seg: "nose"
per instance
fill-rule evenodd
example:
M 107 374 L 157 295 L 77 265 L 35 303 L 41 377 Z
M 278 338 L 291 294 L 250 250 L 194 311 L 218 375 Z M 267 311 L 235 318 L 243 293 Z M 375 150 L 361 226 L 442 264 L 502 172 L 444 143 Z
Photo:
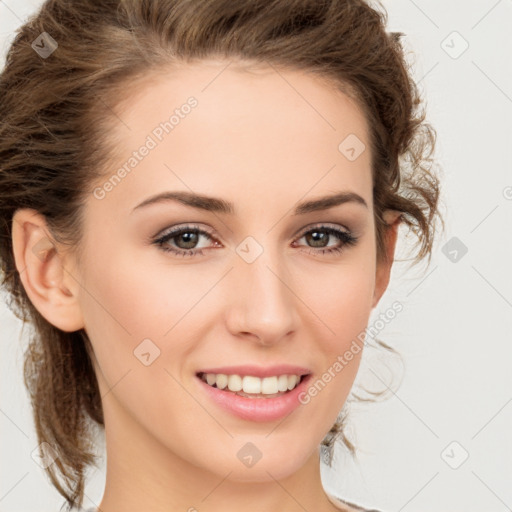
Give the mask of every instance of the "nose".
M 238 256 L 234 268 L 230 273 L 229 293 L 231 294 L 227 316 L 227 328 L 234 336 L 252 339 L 260 345 L 272 346 L 296 330 L 298 321 L 297 302 L 298 298 L 294 291 L 293 278 L 285 267 L 282 256 L 267 249 L 253 262 L 249 263 Z

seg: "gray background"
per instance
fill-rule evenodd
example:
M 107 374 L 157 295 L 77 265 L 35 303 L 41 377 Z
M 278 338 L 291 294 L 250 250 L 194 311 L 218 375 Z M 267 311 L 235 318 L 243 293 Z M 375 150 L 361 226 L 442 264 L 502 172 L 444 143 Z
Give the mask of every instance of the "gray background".
M 409 266 L 405 261 L 395 263 L 389 288 L 369 323 L 398 299 L 405 308 L 379 335 L 401 353 L 406 367 L 402 384 L 386 401 L 365 406 L 353 405 L 349 430 L 360 450 L 357 461 L 351 460 L 341 446 L 337 451 L 334 467 L 321 466 L 326 490 L 357 503 L 390 511 L 503 511 L 512 508 L 512 378 L 510 374 L 512 317 L 512 120 L 512 0 L 455 1 L 384 0 L 389 16 L 388 29 L 405 32 L 413 69 L 427 103 L 428 118 L 438 132 L 437 158 L 442 168 L 444 213 L 447 224 L 446 232 L 437 244 L 430 268 Z M 25 340 L 20 323 L 0 300 L 1 391 L 0 414 L 0 512 L 58 510 L 63 501 L 30 455 L 37 446 L 28 400 L 21 378 L 22 350 Z M 0 0 L 0 49 L 3 58 L 18 26 L 41 5 L 42 1 Z M 357 382 L 381 384 L 386 370 L 370 350 L 363 360 Z M 86 491 L 85 507 L 99 503 L 103 492 L 104 468 L 92 472 Z M 454 262 L 444 254 L 461 242 L 468 252 Z M 399 241 L 398 258 L 408 248 L 404 238 Z

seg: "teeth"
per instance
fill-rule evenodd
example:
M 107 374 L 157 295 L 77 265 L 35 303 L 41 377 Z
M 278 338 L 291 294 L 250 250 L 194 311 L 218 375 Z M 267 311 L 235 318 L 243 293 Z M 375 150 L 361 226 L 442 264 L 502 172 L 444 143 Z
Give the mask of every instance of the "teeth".
M 245 393 L 260 394 L 262 386 L 262 380 L 259 378 L 251 376 L 244 376 L 242 380 L 243 386 L 243 392 Z
M 227 375 L 223 374 L 219 374 L 216 378 L 214 383 L 216 384 L 217 388 L 222 389 L 226 388 L 228 385 L 228 379 Z M 213 375 L 215 374 L 211 374 L 209 375 Z
M 300 381 L 301 375 L 285 375 L 266 377 L 262 379 L 255 376 L 247 376 L 219 374 L 207 373 L 200 377 L 211 386 L 215 386 L 220 389 L 228 389 L 233 392 L 239 392 L 240 395 L 250 394 L 257 395 L 274 395 L 294 389 Z
M 242 379 L 239 375 L 230 375 L 228 378 L 228 389 L 231 391 L 238 391 L 242 390 L 243 386 Z M 210 374 L 213 375 L 215 378 L 215 374 Z
M 278 381 L 277 385 L 278 389 L 280 392 L 287 391 L 288 389 L 288 376 L 286 375 L 282 375 L 278 377 Z

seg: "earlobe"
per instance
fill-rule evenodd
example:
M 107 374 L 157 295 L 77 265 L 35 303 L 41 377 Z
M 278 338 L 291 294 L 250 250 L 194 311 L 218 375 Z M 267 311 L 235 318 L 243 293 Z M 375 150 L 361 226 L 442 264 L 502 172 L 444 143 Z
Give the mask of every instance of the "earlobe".
M 385 244 L 386 254 L 385 259 L 377 262 L 375 286 L 372 308 L 376 307 L 381 298 L 388 286 L 390 277 L 391 269 L 393 263 L 399 226 L 402 220 L 401 212 L 389 210 L 384 213 L 383 217 L 388 225 L 385 235 Z
M 83 327 L 83 320 L 78 299 L 79 283 L 67 270 L 64 255 L 59 251 L 58 246 L 49 233 L 44 216 L 31 209 L 18 209 L 13 216 L 12 231 L 13 250 L 16 267 L 25 290 L 30 300 L 34 306 L 45 319 L 53 325 L 66 332 L 73 332 Z

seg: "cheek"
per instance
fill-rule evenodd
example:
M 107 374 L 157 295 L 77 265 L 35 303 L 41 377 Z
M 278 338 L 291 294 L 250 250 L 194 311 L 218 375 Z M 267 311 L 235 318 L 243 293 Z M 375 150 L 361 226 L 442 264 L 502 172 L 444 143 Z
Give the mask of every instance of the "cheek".
M 354 252 L 344 260 L 340 259 L 336 266 L 318 266 L 315 272 L 304 273 L 304 278 L 301 282 L 300 296 L 308 306 L 311 313 L 310 320 L 305 325 L 318 350 L 318 355 L 322 362 L 321 369 L 316 381 L 311 384 L 308 394 L 319 412 L 318 416 L 327 425 L 332 424 L 347 398 L 357 373 L 364 348 L 364 335 L 372 309 L 372 302 L 375 284 L 375 261 L 370 248 Z M 321 395 L 320 399 L 313 398 Z
M 124 386 L 129 386 L 128 380 L 138 381 L 136 388 L 122 395 L 136 407 L 137 398 L 148 407 L 148 396 L 153 396 L 155 389 L 167 390 L 178 396 L 182 391 L 163 368 L 167 368 L 179 381 L 188 369 L 181 364 L 187 361 L 187 355 L 194 347 L 195 334 L 200 327 L 200 318 L 206 319 L 208 300 L 201 300 L 222 274 L 214 270 L 202 271 L 199 264 L 194 268 L 181 264 L 166 263 L 164 258 L 157 264 L 136 251 L 126 249 L 122 251 L 105 250 L 99 257 L 89 259 L 90 263 L 83 278 L 84 293 L 80 299 L 87 333 L 93 346 L 100 370 L 109 389 L 123 378 Z M 143 358 L 153 362 L 145 367 Z M 155 411 L 159 410 L 161 403 L 154 403 Z
M 104 410 L 117 410 L 116 415 L 124 414 L 118 407 L 117 402 L 122 403 L 122 408 L 156 430 L 162 432 L 171 427 L 177 436 L 179 432 L 192 432 L 200 428 L 191 416 L 181 417 L 175 414 L 176 410 L 186 411 L 193 407 L 189 394 L 181 384 L 181 365 L 184 360 L 192 339 L 186 328 L 191 326 L 189 315 L 183 317 L 210 287 L 190 279 L 191 271 L 185 272 L 183 267 L 168 268 L 163 265 L 159 267 L 141 264 L 141 259 L 114 255 L 97 259 L 100 263 L 91 264 L 84 279 L 85 292 L 81 299 L 87 333 L 92 342 L 100 373 L 99 378 L 102 394 L 112 405 Z M 149 352 L 149 361 L 143 354 Z
M 319 264 L 308 270 L 302 269 L 297 294 L 307 305 L 312 314 L 323 326 L 316 334 L 316 339 L 321 332 L 323 340 L 332 340 L 328 344 L 328 352 L 339 350 L 362 330 L 366 327 L 372 307 L 375 285 L 375 262 L 370 251 L 354 251 L 346 260 L 341 259 L 332 265 Z
M 205 281 L 192 269 L 188 269 L 184 266 L 159 264 L 135 257 L 121 255 L 117 257 L 101 258 L 102 262 L 90 267 L 84 281 L 86 292 L 83 296 L 82 304 L 86 317 L 90 317 L 90 324 L 100 325 L 102 336 L 106 339 L 129 338 L 135 344 L 143 338 L 161 339 L 201 298 L 208 289 L 216 276 L 210 275 Z
M 334 423 L 350 392 L 358 371 L 364 347 L 364 335 L 371 310 L 371 301 L 374 281 L 367 268 L 355 266 L 348 272 L 340 272 L 339 277 L 331 279 L 328 290 L 324 293 L 309 297 L 311 308 L 321 320 L 321 326 L 316 322 L 310 332 L 320 362 L 319 371 L 300 400 L 310 408 L 311 428 L 316 432 L 327 432 Z

